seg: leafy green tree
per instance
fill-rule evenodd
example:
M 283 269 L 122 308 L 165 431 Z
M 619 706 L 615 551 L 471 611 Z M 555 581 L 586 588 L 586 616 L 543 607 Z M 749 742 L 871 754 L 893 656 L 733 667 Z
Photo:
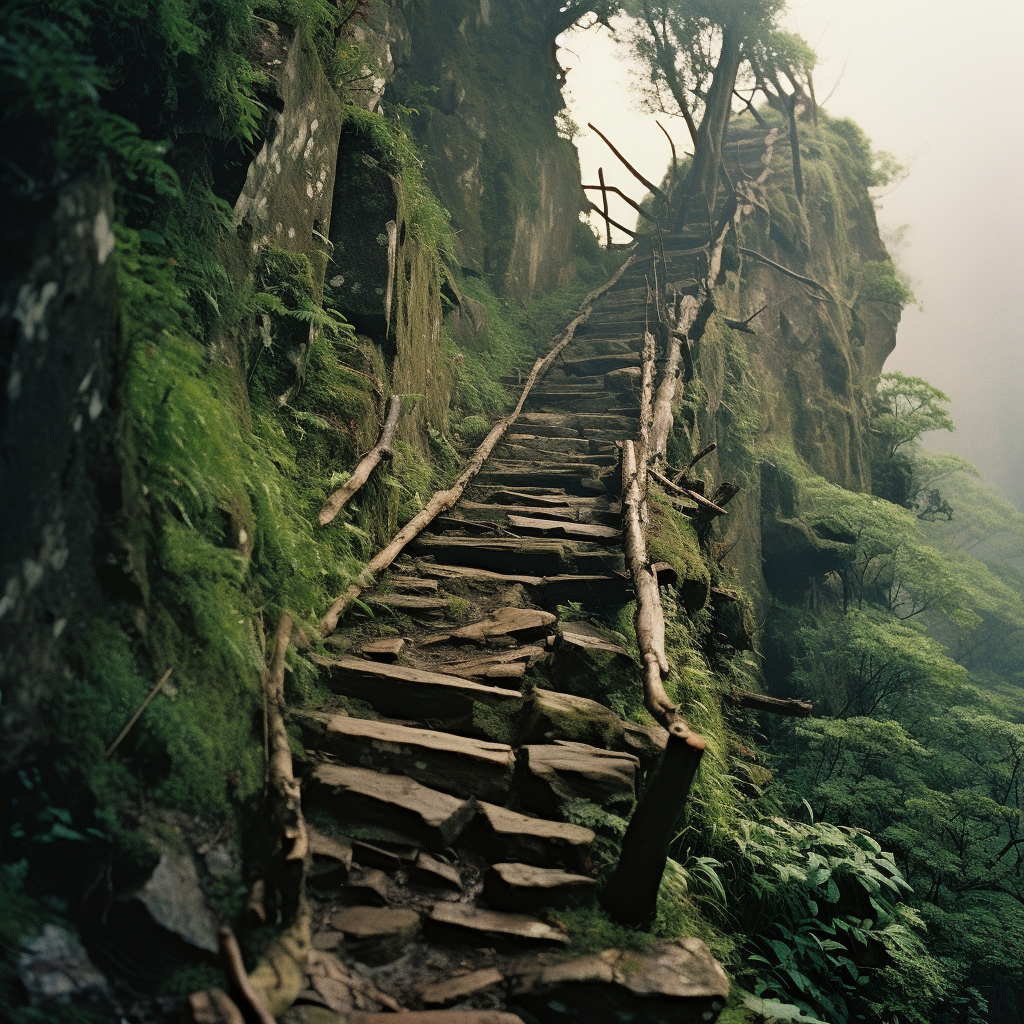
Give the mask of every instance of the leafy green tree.
M 881 442 L 888 457 L 893 457 L 901 448 L 915 441 L 924 433 L 939 429 L 952 432 L 955 428 L 952 418 L 944 407 L 950 402 L 949 396 L 920 377 L 909 376 L 897 371 L 882 374 L 875 396 L 875 414 L 871 428 Z

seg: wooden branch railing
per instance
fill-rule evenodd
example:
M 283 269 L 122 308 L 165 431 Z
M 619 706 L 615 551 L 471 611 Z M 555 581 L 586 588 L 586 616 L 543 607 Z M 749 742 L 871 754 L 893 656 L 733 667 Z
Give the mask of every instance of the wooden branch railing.
M 667 203 L 668 199 L 664 191 L 640 173 L 622 154 L 600 130 L 595 127 L 592 123 L 588 123 L 588 127 L 598 135 L 631 174 L 647 187 L 651 192 Z
M 592 210 L 602 216 L 609 225 L 614 227 L 628 235 L 632 238 L 636 238 L 638 233 L 626 227 L 609 216 L 603 209 L 587 199 L 587 203 Z M 610 233 L 608 236 L 609 240 L 608 245 L 611 246 Z
M 396 395 L 391 398 L 388 411 L 379 441 L 359 462 L 344 485 L 332 493 L 323 506 L 319 514 L 319 524 L 326 527 L 334 519 L 344 506 L 367 481 L 381 460 L 390 460 L 393 456 L 392 443 L 401 412 L 402 396 Z
M 631 255 L 606 282 L 589 293 L 584 299 L 579 313 L 556 338 L 547 354 L 536 361 L 525 383 L 517 404 L 511 412 L 496 423 L 468 462 L 451 488 L 436 493 L 423 510 L 413 517 L 369 563 L 360 582 L 352 584 L 332 605 L 321 621 L 321 635 L 326 636 L 333 632 L 341 617 L 375 576 L 389 566 L 409 542 L 425 529 L 436 516 L 454 505 L 481 468 L 491 452 L 518 417 L 529 394 L 537 380 L 545 373 L 572 339 L 577 328 L 589 318 L 594 301 L 614 286 L 636 258 Z
M 657 218 L 653 216 L 618 187 L 604 184 L 597 185 L 583 185 L 583 190 L 598 191 L 603 191 L 616 194 L 637 212 L 639 216 L 653 223 L 657 222 Z M 603 183 L 603 176 L 602 169 L 599 168 L 599 178 Z

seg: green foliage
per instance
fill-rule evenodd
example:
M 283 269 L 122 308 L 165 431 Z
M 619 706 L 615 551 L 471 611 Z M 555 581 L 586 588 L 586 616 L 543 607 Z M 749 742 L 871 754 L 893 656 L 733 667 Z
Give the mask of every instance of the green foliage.
M 893 371 L 882 375 L 875 397 L 875 415 L 871 426 L 890 458 L 902 447 L 914 442 L 924 433 L 934 430 L 954 431 L 955 427 L 949 413 L 944 407 L 951 399 L 942 391 L 920 378 Z
M 902 308 L 917 302 L 913 292 L 899 275 L 895 264 L 890 260 L 882 261 L 865 261 L 861 266 L 859 294 L 858 298 L 864 301 L 888 303 Z

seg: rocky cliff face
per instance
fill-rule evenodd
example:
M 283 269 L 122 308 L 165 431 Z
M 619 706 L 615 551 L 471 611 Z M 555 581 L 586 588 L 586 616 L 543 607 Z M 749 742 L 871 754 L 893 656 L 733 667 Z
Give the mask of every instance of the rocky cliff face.
M 571 143 L 557 135 L 554 116 L 565 106 L 560 92 L 562 72 L 555 59 L 556 5 L 529 0 L 499 3 L 488 0 L 425 0 L 405 7 L 410 44 L 397 60 L 392 90 L 396 101 L 414 109 L 415 138 L 423 150 L 432 187 L 451 215 L 458 240 L 458 261 L 469 272 L 490 276 L 500 292 L 518 300 L 565 283 L 571 271 L 571 253 L 581 207 L 578 157 Z

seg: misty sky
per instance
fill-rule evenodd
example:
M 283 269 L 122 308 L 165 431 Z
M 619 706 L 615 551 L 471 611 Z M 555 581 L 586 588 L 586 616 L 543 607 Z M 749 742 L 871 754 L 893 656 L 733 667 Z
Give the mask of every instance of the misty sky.
M 832 115 L 856 119 L 878 149 L 890 151 L 911 169 L 905 181 L 878 202 L 882 231 L 910 224 L 907 240 L 896 258 L 913 279 L 925 311 L 905 310 L 896 348 L 885 367 L 924 377 L 951 395 L 956 434 L 928 435 L 929 444 L 967 456 L 980 468 L 984 477 L 1024 509 L 1024 430 L 1020 420 L 1024 396 L 1024 125 L 1024 99 L 1021 95 L 1021 44 L 1024 39 L 1024 4 L 1017 0 L 791 0 L 786 26 L 802 35 L 820 54 L 814 81 L 818 98 Z M 559 55 L 569 72 L 567 93 L 571 112 L 586 134 L 577 139 L 586 184 L 596 183 L 599 164 L 609 180 L 639 199 L 643 191 L 585 124 L 593 120 L 648 177 L 659 181 L 668 161 L 668 146 L 653 117 L 639 111 L 622 50 L 601 30 L 571 34 Z M 689 140 L 683 122 L 658 116 L 680 147 Z M 631 227 L 636 217 L 622 204 L 614 215 Z

